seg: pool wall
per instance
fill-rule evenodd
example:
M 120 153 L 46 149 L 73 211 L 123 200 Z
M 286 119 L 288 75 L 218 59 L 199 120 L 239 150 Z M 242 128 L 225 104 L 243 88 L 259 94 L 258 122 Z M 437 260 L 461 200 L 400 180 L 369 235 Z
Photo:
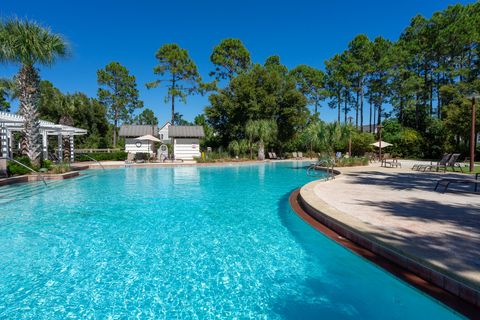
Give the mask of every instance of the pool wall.
M 313 227 L 338 243 L 374 263 L 399 278 L 471 319 L 480 319 L 480 298 L 477 291 L 412 259 L 392 250 L 334 218 L 327 211 L 336 209 L 324 207 L 321 211 L 316 205 L 315 209 L 306 199 L 305 190 L 307 185 L 292 192 L 289 201 L 294 212 Z

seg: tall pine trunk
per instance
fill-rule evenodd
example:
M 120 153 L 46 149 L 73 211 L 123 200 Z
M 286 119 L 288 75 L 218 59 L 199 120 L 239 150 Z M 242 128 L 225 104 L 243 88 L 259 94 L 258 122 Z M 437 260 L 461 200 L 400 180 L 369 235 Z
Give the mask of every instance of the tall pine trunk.
M 402 96 L 400 96 L 399 112 L 399 116 L 400 124 L 404 125 L 404 100 Z
M 430 116 L 433 116 L 434 112 L 433 107 L 433 75 L 431 75 L 430 78 L 429 89 L 430 87 L 429 98 Z
M 171 124 L 174 125 L 175 111 L 175 99 L 176 81 L 175 76 L 173 76 L 172 81 L 172 85 L 171 102 L 171 114 L 172 120 Z
M 355 106 L 356 110 L 355 121 L 355 125 L 358 130 L 358 125 L 359 109 L 359 93 L 357 90 L 356 95 L 356 101 Z
M 382 114 L 382 110 L 383 98 L 381 97 L 379 98 L 378 109 L 378 121 L 377 125 L 381 125 Z
M 113 139 L 113 146 L 115 149 L 117 142 L 117 137 L 118 119 L 118 112 L 119 111 L 115 110 L 114 118 L 114 122 Z
M 337 101 L 338 117 L 337 121 L 340 125 L 341 117 L 341 96 L 342 95 L 338 94 Z
M 363 132 L 363 127 L 364 107 L 364 98 L 363 85 L 362 83 L 360 90 L 360 131 Z
M 369 103 L 369 125 L 370 133 L 374 132 L 373 131 L 372 124 L 372 102 L 370 98 Z
M 39 77 L 38 70 L 32 65 L 22 65 L 22 66 L 16 79 L 19 90 L 19 100 L 20 104 L 19 109 L 19 113 L 24 117 L 24 121 L 22 130 L 21 147 L 22 154 L 26 156 L 36 165 L 40 164 L 41 146 L 40 123 L 38 115 L 39 91 L 40 78 Z
M 171 104 L 171 118 L 172 116 L 171 120 L 172 125 L 176 125 L 174 124 L 175 112 L 175 97 L 176 96 L 172 95 Z

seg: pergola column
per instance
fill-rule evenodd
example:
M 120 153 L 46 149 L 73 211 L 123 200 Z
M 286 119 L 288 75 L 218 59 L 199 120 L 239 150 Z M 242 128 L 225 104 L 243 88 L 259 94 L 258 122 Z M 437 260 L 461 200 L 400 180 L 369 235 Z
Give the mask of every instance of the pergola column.
M 12 135 L 12 131 L 7 129 L 7 141 L 8 145 L 7 154 L 9 157 L 13 158 L 13 143 L 14 143 Z
M 44 160 L 48 160 L 48 145 L 47 132 L 46 130 L 42 130 L 41 135 L 42 133 L 42 148 L 43 158 Z
M 74 158 L 74 135 L 72 135 L 74 134 L 70 135 L 69 140 L 70 138 L 70 162 L 73 163 L 75 159 Z
M 7 131 L 5 123 L 1 122 L 0 123 L 0 152 L 2 157 L 6 157 L 9 155 L 8 152 L 8 146 Z
M 58 156 L 59 162 L 62 162 L 63 160 L 63 137 L 61 133 L 58 133 Z

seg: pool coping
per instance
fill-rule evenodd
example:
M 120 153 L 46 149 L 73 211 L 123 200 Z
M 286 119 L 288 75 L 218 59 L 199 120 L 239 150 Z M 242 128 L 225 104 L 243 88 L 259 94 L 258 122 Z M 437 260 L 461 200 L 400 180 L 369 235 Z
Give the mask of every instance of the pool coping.
M 377 240 L 372 238 L 332 217 L 328 211 L 339 211 L 326 205 L 321 210 L 310 205 L 301 194 L 307 184 L 291 193 L 289 200 L 292 208 L 295 213 L 317 230 L 336 242 L 373 263 L 458 312 L 472 319 L 480 319 L 480 301 L 475 290 L 437 271 L 423 265 L 417 261 L 398 252 Z
M 71 171 L 66 173 L 58 174 L 43 174 L 39 175 L 35 174 L 22 175 L 5 178 L 0 179 L 0 186 L 13 185 L 11 184 L 24 183 L 42 181 L 41 176 L 47 181 L 50 180 L 62 180 L 74 178 L 81 174 L 77 171 Z

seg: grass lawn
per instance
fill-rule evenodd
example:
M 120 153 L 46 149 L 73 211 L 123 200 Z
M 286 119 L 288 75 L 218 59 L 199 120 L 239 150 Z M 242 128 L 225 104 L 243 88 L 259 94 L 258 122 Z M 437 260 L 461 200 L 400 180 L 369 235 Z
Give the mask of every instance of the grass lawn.
M 480 163 L 476 162 L 475 165 L 474 169 L 474 173 L 480 173 Z M 465 168 L 462 164 L 462 167 L 463 173 L 471 173 L 469 172 L 469 168 L 468 164 Z M 450 167 L 446 170 L 451 172 L 454 170 Z M 458 168 L 455 168 L 455 171 L 458 172 L 459 172 Z

